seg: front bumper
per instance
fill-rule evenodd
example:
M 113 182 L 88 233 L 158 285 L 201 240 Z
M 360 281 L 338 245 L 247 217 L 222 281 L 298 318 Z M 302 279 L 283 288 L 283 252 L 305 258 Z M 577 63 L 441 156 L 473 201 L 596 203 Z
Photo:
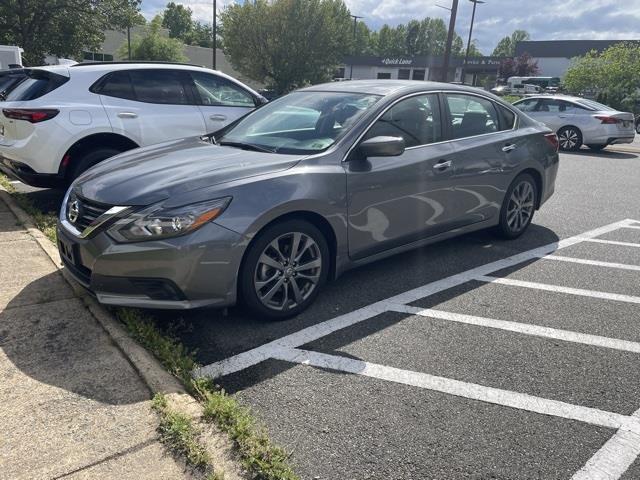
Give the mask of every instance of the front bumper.
M 191 234 L 162 241 L 153 241 L 122 244 L 115 242 L 104 231 L 84 240 L 75 236 L 58 223 L 58 246 L 63 263 L 74 279 L 104 304 L 142 308 L 165 309 L 191 309 L 209 306 L 222 307 L 236 304 L 237 276 L 246 244 L 242 236 L 214 223 L 209 223 Z

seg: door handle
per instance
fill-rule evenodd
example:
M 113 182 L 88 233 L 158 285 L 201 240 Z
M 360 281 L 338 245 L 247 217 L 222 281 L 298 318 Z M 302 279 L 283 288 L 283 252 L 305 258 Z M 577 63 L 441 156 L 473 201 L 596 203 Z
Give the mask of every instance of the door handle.
M 434 165 L 433 168 L 434 169 L 439 171 L 443 171 L 449 169 L 452 165 L 452 161 L 448 160 L 450 161 L 441 161 Z
M 503 152 L 508 153 L 518 148 L 519 147 L 515 144 L 506 144 L 502 149 Z
M 224 115 L 219 114 L 209 115 L 210 120 L 215 121 L 223 121 L 227 120 L 227 117 Z
M 117 115 L 118 117 L 123 118 L 137 118 L 138 116 L 136 113 L 132 112 L 119 112 Z

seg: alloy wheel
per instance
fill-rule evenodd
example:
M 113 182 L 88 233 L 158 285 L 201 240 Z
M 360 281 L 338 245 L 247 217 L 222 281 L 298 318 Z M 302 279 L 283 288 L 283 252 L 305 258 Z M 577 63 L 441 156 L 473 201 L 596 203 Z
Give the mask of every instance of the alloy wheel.
M 578 132 L 573 129 L 565 129 L 558 135 L 560 145 L 563 150 L 571 150 L 575 148 L 578 144 L 579 140 L 579 136 Z
M 533 215 L 534 209 L 534 187 L 527 181 L 522 181 L 514 188 L 509 201 L 507 212 L 507 223 L 510 229 L 515 233 L 519 232 L 525 228 L 528 224 Z
M 286 311 L 295 308 L 309 298 L 318 286 L 321 276 L 323 258 L 318 244 L 309 236 L 300 232 L 291 232 L 278 237 L 268 244 L 259 257 L 254 274 L 254 288 L 258 298 L 263 305 L 271 310 Z

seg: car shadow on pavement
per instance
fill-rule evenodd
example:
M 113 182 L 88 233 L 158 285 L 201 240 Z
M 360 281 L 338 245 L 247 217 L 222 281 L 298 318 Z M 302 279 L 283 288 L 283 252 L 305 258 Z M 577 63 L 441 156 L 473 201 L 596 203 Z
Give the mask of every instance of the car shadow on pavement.
M 6 308 L 0 312 L 0 392 L 7 389 L 5 393 L 11 395 L 29 389 L 35 394 L 42 388 L 43 383 L 103 404 L 116 405 L 132 404 L 148 400 L 151 394 L 132 367 L 79 299 L 75 297 L 58 272 L 53 272 L 29 283 L 8 301 Z
M 43 212 L 52 212 L 57 214 L 59 212 L 66 190 L 62 189 L 55 189 L 42 189 L 24 192 L 19 193 L 30 202 L 34 207 Z
M 476 232 L 386 259 L 348 272 L 337 280 L 326 285 L 316 301 L 306 312 L 292 319 L 278 322 L 269 322 L 251 316 L 239 308 L 230 309 L 228 315 L 216 310 L 202 310 L 177 314 L 173 312 L 155 312 L 159 328 L 171 331 L 190 349 L 197 351 L 197 360 L 203 366 L 254 348 L 287 335 L 404 292 L 467 270 L 535 248 L 556 242 L 560 239 L 554 232 L 542 226 L 532 225 L 527 233 L 518 240 L 510 241 L 497 240 L 491 232 Z M 238 391 L 277 375 L 292 366 L 282 362 L 263 362 L 265 363 L 219 380 L 220 385 L 229 391 Z M 345 344 L 368 336 L 387 327 L 387 323 L 364 321 L 357 327 L 332 335 Z M 471 282 L 459 288 L 445 291 L 436 297 L 443 302 L 463 292 L 466 287 L 472 290 L 478 286 L 479 282 Z M 515 269 L 524 267 L 525 263 Z
M 598 151 L 587 149 L 582 149 L 577 151 L 563 151 L 562 154 L 567 155 L 579 157 L 594 157 L 614 159 L 620 160 L 639 159 L 640 155 L 635 153 L 609 150 L 604 150 Z

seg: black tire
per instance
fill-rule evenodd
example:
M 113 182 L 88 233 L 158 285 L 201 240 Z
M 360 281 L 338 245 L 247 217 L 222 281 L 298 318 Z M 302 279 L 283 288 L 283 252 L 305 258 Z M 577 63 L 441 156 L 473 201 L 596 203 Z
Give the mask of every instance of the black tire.
M 509 187 L 505 195 L 501 209 L 499 225 L 496 230 L 499 236 L 506 239 L 515 239 L 521 236 L 527 229 L 531 223 L 535 212 L 539 193 L 537 185 L 532 176 L 524 172 L 514 180 Z M 513 203 L 514 194 L 523 184 L 527 184 L 531 193 L 531 208 L 526 220 L 515 226 L 512 220 L 513 209 L 518 207 Z M 522 216 L 518 218 L 522 221 Z
M 640 121 L 637 121 L 635 126 L 636 132 L 636 133 L 640 134 Z
M 591 144 L 593 145 L 587 145 L 589 149 L 596 151 L 600 151 L 607 147 L 607 145 L 605 144 L 599 144 L 595 145 Z
M 558 132 L 559 144 L 561 150 L 568 151 L 576 151 L 580 149 L 582 145 L 583 141 L 583 137 L 581 131 L 576 127 L 570 126 L 561 128 Z
M 283 320 L 299 314 L 312 304 L 328 277 L 331 259 L 327 241 L 322 232 L 312 224 L 303 220 L 292 219 L 271 225 L 258 235 L 248 248 L 240 270 L 239 289 L 241 300 L 252 314 L 268 320 Z M 298 263 L 290 261 L 296 256 L 292 254 L 294 235 L 301 235 L 297 252 L 301 252 Z M 285 262 L 277 261 L 278 268 L 273 267 L 264 262 L 264 253 L 272 260 L 279 258 Z M 319 257 L 319 267 L 304 269 L 305 265 L 316 263 Z M 276 293 L 270 299 L 264 299 L 277 287 Z M 273 246 L 274 242 L 278 247 L 277 251 Z M 317 278 L 315 283 L 309 278 Z M 292 242 L 287 250 L 288 241 Z
M 76 159 L 71 158 L 71 168 L 67 176 L 68 183 L 70 183 L 91 167 L 102 161 L 121 153 L 121 150 L 110 147 L 98 147 L 85 153 Z

